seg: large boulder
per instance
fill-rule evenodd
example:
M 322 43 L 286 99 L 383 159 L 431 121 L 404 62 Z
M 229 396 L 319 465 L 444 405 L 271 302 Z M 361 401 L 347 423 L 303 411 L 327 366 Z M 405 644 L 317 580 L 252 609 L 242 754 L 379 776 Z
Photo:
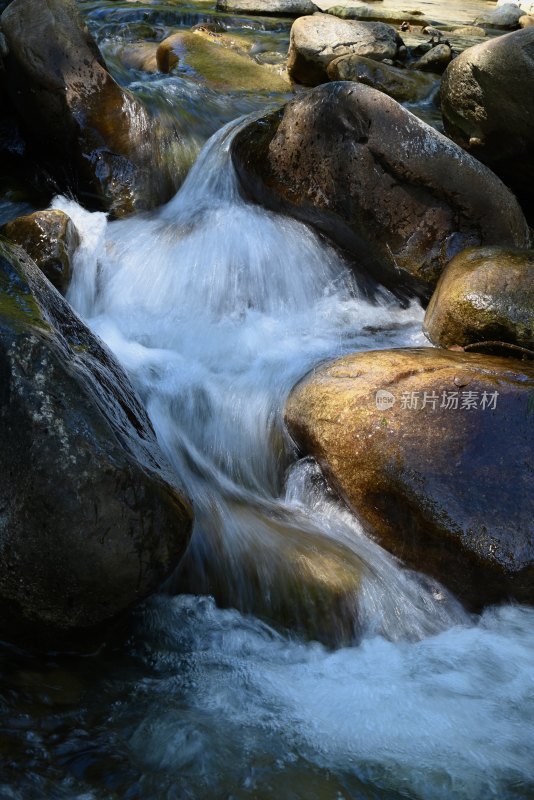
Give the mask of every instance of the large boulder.
M 191 508 L 178 487 L 158 446 L 150 422 L 128 380 L 110 352 L 89 331 L 22 249 L 0 240 L 0 438 L 2 445 L 0 468 L 0 629 L 7 638 L 56 645 L 76 633 L 98 628 L 155 589 L 178 563 L 190 538 Z
M 428 348 L 370 352 L 350 355 L 316 369 L 293 389 L 286 408 L 287 425 L 301 452 L 316 457 L 332 486 L 355 512 L 376 540 L 413 568 L 432 575 L 454 591 L 465 604 L 474 609 L 511 597 L 531 604 L 534 600 L 534 433 L 532 400 L 534 389 L 534 367 L 517 360 L 437 350 Z
M 483 42 L 465 51 L 449 65 L 443 76 L 441 91 L 441 104 L 445 132 L 459 144 L 492 168 L 515 192 L 530 210 L 534 208 L 532 186 L 534 179 L 534 93 L 532 89 L 534 82 L 534 28 L 530 27 Z
M 384 94 L 361 84 L 337 82 L 318 87 L 289 103 L 285 107 L 243 127 L 232 142 L 232 156 L 244 190 L 249 197 L 273 209 L 281 210 L 315 226 L 348 252 L 361 275 L 370 274 L 380 282 L 399 292 L 415 293 L 429 297 L 444 266 L 464 247 L 482 244 L 522 247 L 529 245 L 529 229 L 514 197 L 491 171 Z
M 121 88 L 110 76 L 94 41 L 83 23 L 74 0 L 13 0 L 1 16 L 1 26 L 7 47 L 4 63 L 6 87 L 35 151 L 54 176 L 60 188 L 120 216 L 161 203 L 173 194 L 175 185 L 171 167 L 165 162 L 166 149 L 157 126 L 133 94 Z
M 55 287 L 64 295 L 69 285 L 72 271 L 72 260 L 75 252 L 80 243 L 79 233 L 71 220 L 66 213 L 58 209 L 48 209 L 17 218 L 5 225 L 2 232 L 10 240 L 24 249 Z
M 328 80 L 327 69 L 330 62 L 343 55 L 358 55 L 375 60 L 394 59 L 402 42 L 397 32 L 391 26 L 376 22 L 360 22 L 348 20 L 341 20 L 327 14 L 316 14 L 296 19 L 291 28 L 287 67 L 291 78 L 298 83 L 310 86 L 318 85 Z
M 216 6 L 217 10 L 232 13 L 249 15 L 281 16 L 298 17 L 302 15 L 308 15 L 312 14 L 318 10 L 316 5 L 310 0 L 217 0 Z
M 489 248 L 470 248 L 456 256 L 443 272 L 427 309 L 424 322 L 425 333 L 434 344 L 446 347 L 457 345 L 463 346 L 482 341 L 501 341 L 528 348 L 534 348 L 534 251 L 516 250 Z

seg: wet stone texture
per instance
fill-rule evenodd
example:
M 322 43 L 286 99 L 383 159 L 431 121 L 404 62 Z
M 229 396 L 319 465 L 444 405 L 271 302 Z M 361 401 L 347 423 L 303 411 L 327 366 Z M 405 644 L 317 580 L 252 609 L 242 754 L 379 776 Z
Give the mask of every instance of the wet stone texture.
M 289 103 L 284 108 L 249 124 L 238 133 L 232 144 L 232 157 L 245 193 L 255 201 L 275 210 L 282 210 L 316 227 L 349 253 L 362 280 L 368 275 L 397 292 L 430 297 L 440 273 L 453 256 L 469 245 L 492 244 L 508 247 L 527 247 L 530 241 L 529 229 L 515 198 L 491 171 L 384 94 L 361 84 L 337 82 L 322 85 Z
M 13 640 L 52 645 L 66 641 L 71 634 L 100 626 L 158 587 L 179 560 L 189 540 L 191 510 L 169 470 L 157 444 L 149 420 L 127 378 L 111 354 L 84 325 L 21 249 L 1 240 L 0 245 L 0 440 L 3 446 L 0 467 L 0 627 L 3 635 Z
M 354 511 L 378 542 L 412 567 L 433 576 L 452 589 L 467 606 L 475 609 L 508 598 L 533 603 L 534 591 L 534 366 L 517 360 L 428 349 L 409 349 L 353 354 L 318 368 L 294 388 L 285 411 L 288 427 L 302 453 L 316 457 L 330 483 Z M 384 393 L 381 407 L 377 407 L 376 392 Z

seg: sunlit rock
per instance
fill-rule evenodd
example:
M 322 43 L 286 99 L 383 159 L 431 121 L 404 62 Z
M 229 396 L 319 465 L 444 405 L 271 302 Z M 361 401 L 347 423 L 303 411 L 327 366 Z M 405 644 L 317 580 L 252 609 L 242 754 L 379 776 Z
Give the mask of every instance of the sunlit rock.
M 532 187 L 534 179 L 534 93 L 532 89 L 534 78 L 534 28 L 530 27 L 479 44 L 465 51 L 449 65 L 443 76 L 441 91 L 441 104 L 444 127 L 448 135 L 477 158 L 489 165 L 516 194 L 532 215 L 534 211 Z
M 289 79 L 276 68 L 256 63 L 247 53 L 251 45 L 240 37 L 198 30 L 179 32 L 162 41 L 157 50 L 157 65 L 160 72 L 167 73 L 174 69 L 182 67 L 191 70 L 211 87 L 220 91 L 234 91 L 238 90 L 257 91 L 290 92 Z
M 523 250 L 504 250 L 497 248 L 472 248 L 461 253 L 453 259 L 443 272 L 426 312 L 424 327 L 425 333 L 434 344 L 446 347 L 453 345 L 465 346 L 477 342 L 497 340 L 529 348 L 534 348 L 534 252 Z
M 520 361 L 484 355 L 441 351 L 428 348 L 369 352 L 347 356 L 316 369 L 293 389 L 285 411 L 288 428 L 303 453 L 315 456 L 331 483 L 379 543 L 409 565 L 442 581 L 469 607 L 475 608 L 509 598 L 532 603 L 534 599 L 534 366 Z
M 327 72 L 328 65 L 336 58 L 346 55 L 358 55 L 379 61 L 395 58 L 402 41 L 399 35 L 391 26 L 376 22 L 361 22 L 349 20 L 341 20 L 327 14 L 317 14 L 297 19 L 291 28 L 288 58 L 288 70 L 292 79 L 299 83 L 312 86 L 322 83 L 328 79 Z
M 57 209 L 49 209 L 18 218 L 5 225 L 2 232 L 10 240 L 24 249 L 51 282 L 63 295 L 67 291 L 72 272 L 72 260 L 74 253 L 80 242 L 79 234 L 72 221 L 65 212 Z
M 358 83 L 336 82 L 319 87 L 292 101 L 283 108 L 249 124 L 238 133 L 232 145 L 233 159 L 246 194 L 257 202 L 284 211 L 315 226 L 351 254 L 357 273 L 370 276 L 399 292 L 416 293 L 429 297 L 444 266 L 464 247 L 485 244 L 520 247 L 529 246 L 529 229 L 515 198 L 492 172 L 386 95 Z

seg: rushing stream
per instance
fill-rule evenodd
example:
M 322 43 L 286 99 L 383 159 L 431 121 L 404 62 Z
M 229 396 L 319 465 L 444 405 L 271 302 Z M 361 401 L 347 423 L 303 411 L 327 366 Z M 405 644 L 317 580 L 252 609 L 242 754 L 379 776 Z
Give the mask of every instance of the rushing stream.
M 162 446 L 195 507 L 195 530 L 185 562 L 160 594 L 138 609 L 101 651 L 91 655 L 32 656 L 6 644 L 0 648 L 0 800 L 236 800 L 240 798 L 291 800 L 451 800 L 525 800 L 534 797 L 534 609 L 509 605 L 486 610 L 481 617 L 469 616 L 441 585 L 407 569 L 365 536 L 357 520 L 332 496 L 313 462 L 299 459 L 283 427 L 283 405 L 293 384 L 318 362 L 350 351 L 423 344 L 420 307 L 403 308 L 386 291 L 371 291 L 329 246 L 302 224 L 247 203 L 241 198 L 229 156 L 229 143 L 240 123 L 231 122 L 210 138 L 174 200 L 152 214 L 110 223 L 102 213 L 89 213 L 69 199 L 57 198 L 53 204 L 71 214 L 82 235 L 68 300 L 122 362 L 146 406 Z M 258 107 L 239 97 L 220 117 L 205 109 L 206 130 L 194 142 L 195 147 L 225 120 Z M 167 96 L 184 88 L 177 80 L 164 88 Z

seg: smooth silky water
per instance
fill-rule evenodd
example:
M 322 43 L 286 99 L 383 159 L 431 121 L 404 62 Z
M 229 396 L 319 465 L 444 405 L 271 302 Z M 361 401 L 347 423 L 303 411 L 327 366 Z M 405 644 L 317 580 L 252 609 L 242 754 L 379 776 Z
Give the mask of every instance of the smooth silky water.
M 372 292 L 330 247 L 300 223 L 247 204 L 240 196 L 228 155 L 235 122 L 209 140 L 176 198 L 153 214 L 113 223 L 61 197 L 53 204 L 72 215 L 83 236 L 68 299 L 124 365 L 146 406 L 162 446 L 195 507 L 196 523 L 187 557 L 161 593 L 136 610 L 99 652 L 89 655 L 31 655 L 6 644 L 0 651 L 0 799 L 147 800 L 231 800 L 235 799 L 334 800 L 420 798 L 426 800 L 514 800 L 534 797 L 534 609 L 507 605 L 470 617 L 438 583 L 408 570 L 365 536 L 356 518 L 333 497 L 313 460 L 299 459 L 283 427 L 284 402 L 293 384 L 316 364 L 349 351 L 424 344 L 420 331 L 423 312 L 416 304 L 404 309 L 385 291 Z M 143 23 L 149 11 L 161 37 L 170 31 L 169 3 L 81 3 L 118 79 L 176 118 L 190 161 L 208 136 L 228 120 L 284 98 L 239 93 L 220 97 L 190 76 L 125 75 L 113 55 L 123 25 Z M 252 21 L 253 35 L 288 37 L 285 25 Z M 183 28 L 206 18 L 207 5 L 184 8 Z

